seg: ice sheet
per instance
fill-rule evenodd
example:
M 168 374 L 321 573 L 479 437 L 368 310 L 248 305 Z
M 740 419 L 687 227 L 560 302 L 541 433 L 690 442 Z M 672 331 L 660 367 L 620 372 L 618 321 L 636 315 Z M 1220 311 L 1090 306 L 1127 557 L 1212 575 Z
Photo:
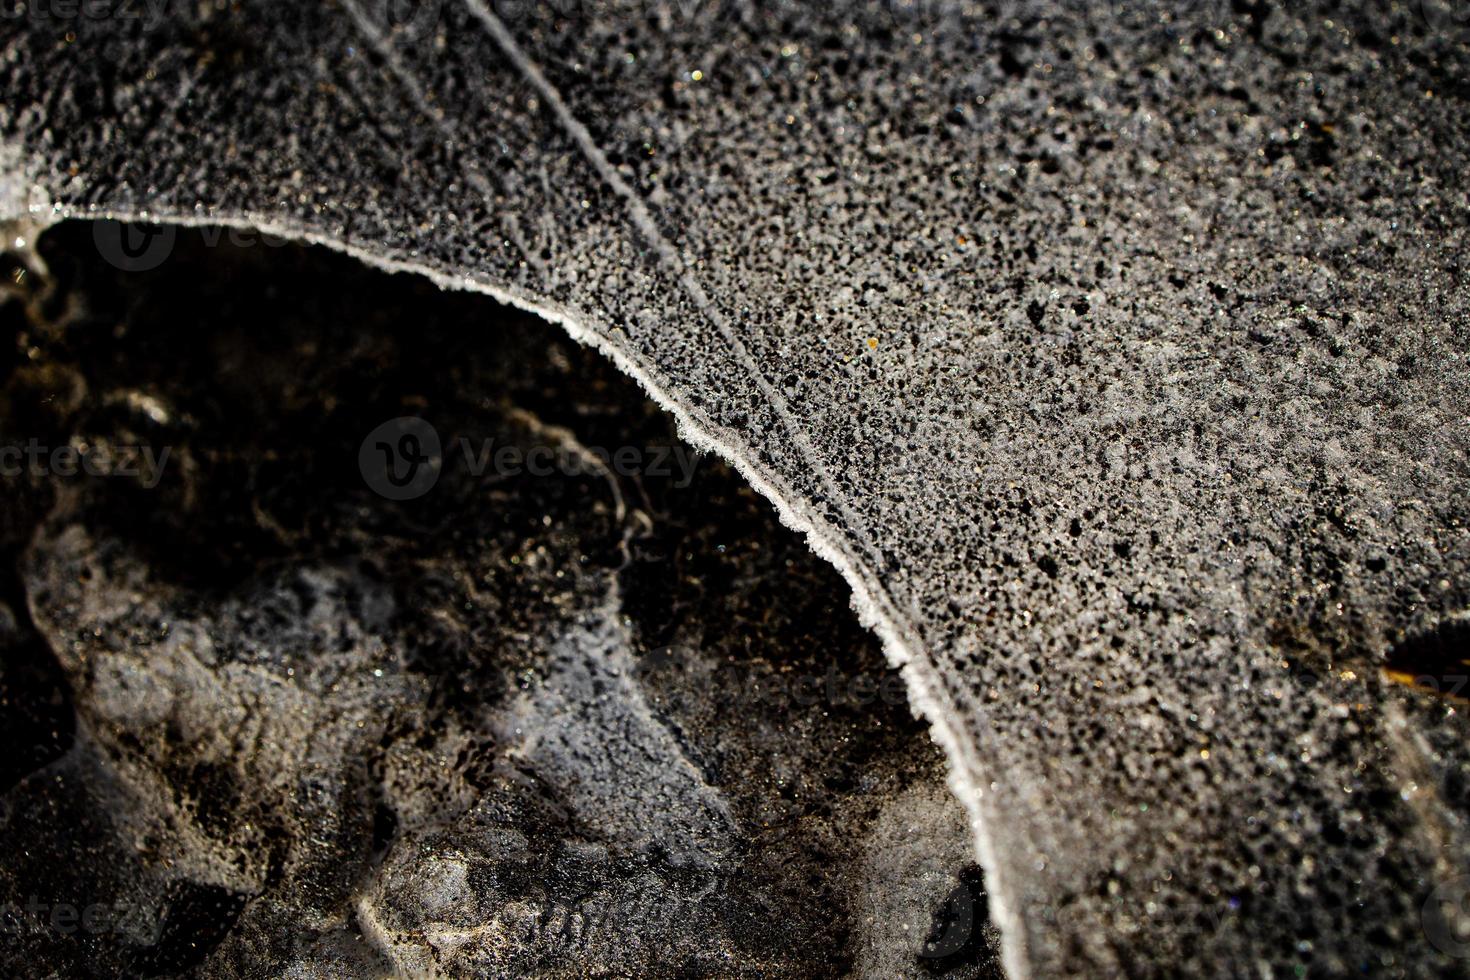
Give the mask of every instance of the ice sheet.
M 566 3 L 433 5 L 394 27 L 378 3 L 179 9 L 170 21 L 60 24 L 39 16 L 8 20 L 1 124 L 38 220 L 99 213 L 267 227 L 531 308 L 606 353 L 680 419 L 687 439 L 727 457 L 849 582 L 860 617 L 879 633 L 951 761 L 953 788 L 967 806 L 1012 975 L 1318 970 L 1414 974 L 1462 966 L 1425 913 L 1465 884 L 1466 726 L 1459 703 L 1393 683 L 1380 669 L 1393 646 L 1466 612 L 1466 531 L 1465 26 L 1438 5 L 1270 8 L 1258 5 Z

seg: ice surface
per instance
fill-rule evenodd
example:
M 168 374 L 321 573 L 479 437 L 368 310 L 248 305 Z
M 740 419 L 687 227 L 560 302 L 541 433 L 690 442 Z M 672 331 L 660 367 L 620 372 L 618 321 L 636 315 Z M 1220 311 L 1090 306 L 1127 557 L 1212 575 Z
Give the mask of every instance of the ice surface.
M 179 235 L 170 262 L 140 277 L 98 259 L 90 226 L 64 223 L 39 240 L 50 277 L 23 276 L 25 306 L 0 305 L 18 328 L 23 363 L 6 365 L 0 418 L 50 445 L 169 447 L 161 478 L 13 473 L 0 541 L 0 723 L 11 747 L 0 770 L 0 971 L 8 975 L 262 977 L 589 975 L 838 976 L 864 964 L 894 963 L 952 980 L 998 976 L 998 959 L 961 806 L 945 789 L 945 767 L 873 637 L 847 613 L 847 589 L 730 469 L 707 457 L 684 476 L 618 463 L 625 451 L 669 445 L 670 422 L 606 362 L 537 319 L 319 250 L 211 245 L 206 233 Z M 385 499 L 358 469 L 359 443 L 405 409 L 438 428 L 442 453 L 435 485 L 413 500 Z M 542 470 L 479 460 L 554 448 L 579 463 Z
M 725 455 L 843 575 L 948 753 L 955 790 L 968 807 L 1011 974 L 1346 971 L 1409 976 L 1464 967 L 1434 916 L 1467 874 L 1466 725 L 1461 703 L 1394 683 L 1380 669 L 1393 646 L 1467 611 L 1467 475 L 1466 26 L 1439 5 L 1075 4 L 446 3 L 394 28 L 378 3 L 181 7 L 166 24 L 8 19 L 0 129 L 37 220 L 97 213 L 265 226 L 532 308 L 607 353 L 681 419 L 688 439 Z

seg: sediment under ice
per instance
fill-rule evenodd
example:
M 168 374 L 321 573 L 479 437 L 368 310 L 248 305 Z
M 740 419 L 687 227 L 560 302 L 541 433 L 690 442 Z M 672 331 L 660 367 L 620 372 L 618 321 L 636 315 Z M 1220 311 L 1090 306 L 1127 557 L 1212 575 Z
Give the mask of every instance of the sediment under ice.
M 6 211 L 41 222 L 92 214 L 262 226 L 532 308 L 607 354 L 680 418 L 686 438 L 729 459 L 843 575 L 947 753 L 954 790 L 967 808 L 1011 974 L 1284 970 L 1422 975 L 1464 965 L 1433 919 L 1467 874 L 1466 722 L 1459 702 L 1396 681 L 1389 660 L 1456 632 L 1467 605 L 1467 529 L 1466 26 L 1443 4 L 1336 6 L 1007 4 L 441 4 L 394 25 L 378 3 L 186 9 L 166 22 L 7 20 L 3 111 Z
M 6 365 L 0 413 L 48 445 L 84 446 L 99 476 L 21 473 L 0 543 L 5 568 L 0 695 L 10 752 L 0 783 L 0 972 L 23 975 L 261 977 L 294 976 L 872 975 L 999 976 L 963 810 L 944 786 L 945 767 L 873 639 L 846 610 L 846 587 L 728 468 L 707 456 L 675 477 L 658 464 L 658 448 L 678 447 L 667 419 L 607 363 L 534 318 L 499 309 L 485 332 L 486 302 L 316 250 L 236 248 L 185 235 L 165 268 L 138 278 L 101 262 L 87 226 L 67 225 L 40 239 L 47 276 L 26 271 L 10 304 L 21 362 Z M 384 419 L 408 411 L 438 430 L 443 449 L 434 484 L 412 500 L 386 500 L 365 482 L 357 457 Z M 168 447 L 160 472 L 127 473 L 125 446 Z M 564 455 L 552 468 L 501 459 L 554 448 Z

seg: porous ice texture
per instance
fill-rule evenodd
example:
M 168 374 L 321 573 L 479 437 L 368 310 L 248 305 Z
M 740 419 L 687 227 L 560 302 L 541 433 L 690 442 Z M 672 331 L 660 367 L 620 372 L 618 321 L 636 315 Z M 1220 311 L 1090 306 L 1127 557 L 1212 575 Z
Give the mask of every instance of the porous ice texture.
M 1466 873 L 1466 723 L 1458 704 L 1392 683 L 1378 670 L 1391 646 L 1468 608 L 1467 455 L 1466 24 L 1448 4 L 1043 3 L 448 2 L 388 24 L 381 2 L 181 8 L 169 22 L 7 20 L 0 133 L 15 146 L 38 218 L 105 213 L 262 224 L 532 307 L 604 350 L 682 418 L 689 439 L 726 455 L 846 577 L 948 752 L 955 789 L 969 809 L 1013 974 L 1311 971 L 1416 975 L 1464 966 L 1427 937 L 1421 913 Z

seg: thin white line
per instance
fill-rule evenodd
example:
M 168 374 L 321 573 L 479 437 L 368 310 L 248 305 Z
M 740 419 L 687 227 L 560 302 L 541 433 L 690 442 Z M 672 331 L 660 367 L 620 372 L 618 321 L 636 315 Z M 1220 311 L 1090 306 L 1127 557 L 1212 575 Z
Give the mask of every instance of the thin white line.
M 455 148 L 455 159 L 466 158 L 461 170 L 471 185 L 506 227 L 508 236 L 534 270 L 549 281 L 548 273 L 535 250 L 528 246 L 513 215 L 494 207 L 494 190 L 480 169 L 459 149 L 462 145 L 456 125 L 429 102 L 425 88 L 403 62 L 396 49 L 394 40 L 386 37 L 367 17 L 356 0 L 343 0 L 344 6 L 363 34 L 388 65 L 391 72 L 407 92 L 414 105 Z
M 508 30 L 482 0 L 464 0 L 470 10 L 518 70 L 542 96 L 567 134 L 571 137 L 601 178 L 623 199 L 635 227 L 664 263 L 671 267 L 685 291 L 714 326 L 790 432 L 799 449 L 867 555 L 879 569 L 884 565 L 865 524 L 846 502 L 846 498 L 832 480 L 805 431 L 800 428 L 785 397 L 765 378 L 745 345 L 697 281 L 690 274 L 681 256 L 661 232 L 641 197 L 614 168 L 586 126 L 576 118 L 560 94 L 533 61 L 526 56 Z

